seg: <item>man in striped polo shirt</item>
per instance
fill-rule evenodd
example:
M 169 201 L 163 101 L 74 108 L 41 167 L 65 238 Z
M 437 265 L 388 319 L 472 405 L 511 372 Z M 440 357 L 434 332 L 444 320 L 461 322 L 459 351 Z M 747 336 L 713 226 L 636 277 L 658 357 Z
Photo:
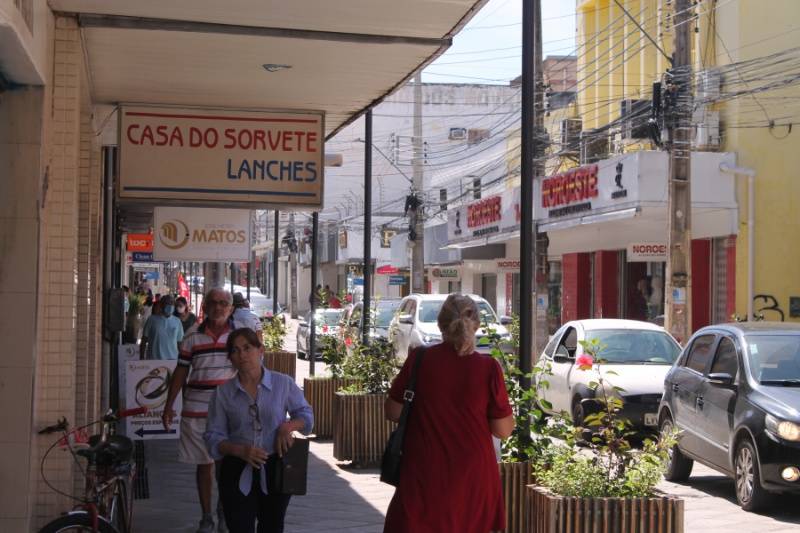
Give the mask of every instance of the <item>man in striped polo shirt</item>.
M 206 428 L 208 404 L 214 389 L 236 375 L 226 352 L 227 334 L 244 325 L 232 321 L 232 294 L 220 288 L 213 288 L 204 296 L 203 305 L 205 320 L 201 325 L 191 328 L 183 338 L 177 366 L 173 374 L 162 418 L 165 428 L 169 429 L 175 415 L 173 405 L 178 394 L 183 388 L 183 407 L 181 415 L 178 460 L 184 463 L 195 464 L 197 468 L 196 477 L 199 497 L 203 515 L 197 533 L 212 533 L 215 525 L 211 509 L 212 490 L 215 468 L 214 461 L 208 453 L 203 440 L 203 434 Z M 219 520 L 223 523 L 221 509 L 218 509 Z

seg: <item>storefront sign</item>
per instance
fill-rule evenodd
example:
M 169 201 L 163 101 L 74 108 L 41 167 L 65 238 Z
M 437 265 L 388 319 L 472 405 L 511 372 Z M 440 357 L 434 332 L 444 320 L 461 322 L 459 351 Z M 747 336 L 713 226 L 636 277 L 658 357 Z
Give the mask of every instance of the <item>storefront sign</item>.
M 583 167 L 579 167 L 543 180 L 541 186 L 541 206 L 545 209 L 550 209 L 550 216 L 558 216 L 592 209 L 590 200 L 599 196 L 598 183 L 598 164 Z
M 391 265 L 384 265 L 377 268 L 376 271 L 377 274 L 385 275 L 396 274 L 399 272 L 399 268 Z
M 507 270 L 520 271 L 520 259 L 504 259 L 502 260 L 498 260 L 496 264 L 498 270 Z
M 180 417 L 176 416 L 170 429 L 165 431 L 161 420 L 172 374 L 178 360 L 128 360 L 125 364 L 124 395 L 126 408 L 133 408 L 144 407 L 148 409 L 147 413 L 131 417 L 125 419 L 126 434 L 129 438 L 143 440 L 166 439 L 176 439 L 179 435 Z M 176 413 L 180 413 L 182 408 L 180 394 L 175 400 L 173 407 Z
M 667 245 L 662 243 L 640 242 L 627 245 L 627 262 L 666 262 L 668 249 Z
M 406 285 L 407 283 L 408 278 L 404 275 L 392 275 L 390 276 L 389 277 L 389 286 L 393 285 L 398 286 Z
M 154 246 L 154 256 L 157 261 L 206 261 L 245 262 L 250 260 L 250 211 L 235 209 L 212 209 L 169 207 L 156 207 L 154 213 L 156 236 Z
M 322 113 L 265 112 L 138 106 L 123 106 L 120 111 L 120 174 L 119 197 L 135 199 L 165 199 L 204 204 L 239 203 L 278 204 L 296 206 L 321 207 L 323 196 L 323 164 L 324 120 Z
M 131 255 L 131 262 L 136 262 L 138 263 L 143 262 L 153 262 L 153 256 L 152 252 L 133 252 Z
M 126 246 L 128 251 L 135 252 L 153 252 L 153 235 L 148 233 L 144 234 L 139 234 L 129 233 L 127 236 L 127 241 Z
M 518 188 L 464 205 L 448 210 L 448 241 L 452 243 L 486 237 L 514 230 L 519 228 L 520 214 L 520 207 L 519 203 L 520 193 Z
M 435 280 L 452 281 L 457 281 L 461 279 L 461 269 L 456 266 L 451 266 L 447 267 L 431 267 L 428 272 L 431 279 Z

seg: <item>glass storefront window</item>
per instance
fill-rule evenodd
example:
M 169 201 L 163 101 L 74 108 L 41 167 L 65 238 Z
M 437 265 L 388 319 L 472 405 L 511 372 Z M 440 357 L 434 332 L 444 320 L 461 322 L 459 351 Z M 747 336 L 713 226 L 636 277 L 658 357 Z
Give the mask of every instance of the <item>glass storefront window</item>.
M 561 325 L 561 310 L 562 288 L 562 265 L 560 261 L 549 261 L 548 286 L 548 304 L 547 315 L 548 333 L 552 335 Z
M 629 262 L 626 269 L 625 292 L 625 318 L 659 323 L 663 323 L 665 289 L 664 288 L 665 262 Z

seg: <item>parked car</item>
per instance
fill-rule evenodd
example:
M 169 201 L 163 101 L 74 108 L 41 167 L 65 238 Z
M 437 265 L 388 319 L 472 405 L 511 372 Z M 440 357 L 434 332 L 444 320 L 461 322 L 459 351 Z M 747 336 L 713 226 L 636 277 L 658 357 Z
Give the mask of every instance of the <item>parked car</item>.
M 388 335 L 389 327 L 393 318 L 401 303 L 401 299 L 380 299 L 373 303 L 373 311 L 374 323 L 370 331 L 370 338 L 377 339 L 388 340 Z M 340 337 L 349 336 L 360 339 L 362 334 L 362 322 L 363 302 L 359 302 L 353 306 L 351 311 L 343 320 L 339 333 Z
M 412 294 L 403 299 L 389 326 L 389 341 L 393 345 L 395 354 L 399 359 L 404 360 L 410 350 L 422 345 L 441 342 L 442 338 L 437 322 L 437 318 L 441 307 L 448 295 L 444 294 Z M 511 320 L 505 317 L 500 321 L 489 303 L 481 297 L 476 295 L 469 295 L 476 303 L 482 319 L 487 324 L 504 340 L 509 340 L 510 336 L 505 326 Z M 483 327 L 476 332 L 476 350 L 487 354 L 492 347 L 484 341 L 488 333 Z
M 342 309 L 317 309 L 315 315 L 315 328 L 316 332 L 315 347 L 316 358 L 321 352 L 322 342 L 324 337 L 335 337 L 338 333 L 340 321 L 343 311 Z M 309 343 L 311 314 L 309 311 L 298 325 L 296 346 L 298 357 L 304 360 L 307 356 Z
M 743 509 L 753 511 L 765 508 L 771 501 L 770 491 L 800 493 L 800 324 L 746 322 L 705 327 L 694 333 L 675 365 L 666 376 L 664 397 L 661 404 L 660 423 L 663 432 L 676 427 L 680 432 L 678 443 L 672 451 L 666 479 L 676 481 L 687 480 L 695 460 L 735 479 L 736 499 Z
M 259 292 L 251 292 L 249 301 L 250 303 L 250 310 L 260 318 L 262 322 L 266 319 L 273 317 L 273 302 L 272 298 L 264 296 Z M 279 314 L 283 312 L 284 308 L 279 303 L 278 310 Z
M 664 378 L 680 353 L 680 346 L 663 328 L 650 323 L 630 320 L 610 319 L 589 319 L 572 321 L 563 325 L 551 338 L 537 362 L 539 368 L 550 367 L 551 374 L 541 377 L 550 385 L 541 389 L 541 396 L 552 405 L 546 411 L 553 413 L 567 412 L 571 415 L 576 425 L 581 425 L 586 414 L 599 406 L 593 400 L 600 391 L 591 389 L 589 384 L 598 380 L 598 369 L 602 373 L 607 394 L 619 395 L 623 401 L 621 416 L 628 419 L 637 431 L 657 430 L 659 405 L 663 392 Z M 585 353 L 579 341 L 587 341 L 597 338 L 604 347 L 598 358 L 603 360 L 591 370 L 581 370 L 575 363 L 576 357 Z M 615 391 L 614 387 L 621 387 L 623 391 Z

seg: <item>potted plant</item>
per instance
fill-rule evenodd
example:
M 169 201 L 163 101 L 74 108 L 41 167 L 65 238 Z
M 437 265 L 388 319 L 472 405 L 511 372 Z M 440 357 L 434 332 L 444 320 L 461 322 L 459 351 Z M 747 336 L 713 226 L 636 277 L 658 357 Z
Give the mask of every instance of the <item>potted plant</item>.
M 264 361 L 266 368 L 273 371 L 289 375 L 294 379 L 296 372 L 296 354 L 283 350 L 283 342 L 287 332 L 285 324 L 279 316 L 266 318 L 262 324 L 262 335 L 265 352 Z
M 585 353 L 576 359 L 576 371 L 594 371 L 598 377 L 589 384 L 596 394 L 589 412 L 584 418 L 583 427 L 564 427 L 562 441 L 543 448 L 532 464 L 535 483 L 527 487 L 527 530 L 531 533 L 555 533 L 579 531 L 589 528 L 612 533 L 626 531 L 670 533 L 683 531 L 683 501 L 675 497 L 659 493 L 655 488 L 666 468 L 669 449 L 674 445 L 676 436 L 672 434 L 661 435 L 657 441 L 646 439 L 641 449 L 634 449 L 629 442 L 632 435 L 630 422 L 620 416 L 623 405 L 620 393 L 625 391 L 608 383 L 600 365 L 603 346 L 597 339 L 581 342 Z M 585 447 L 577 447 L 578 441 L 584 441 Z
M 315 416 L 315 423 L 314 432 L 318 438 L 329 438 L 333 436 L 335 392 L 356 383 L 357 379 L 345 374 L 344 362 L 347 356 L 347 348 L 343 342 L 332 336 L 323 336 L 320 338 L 322 359 L 326 363 L 330 375 L 315 376 L 304 379 L 304 395 L 311 406 Z
M 130 294 L 128 298 L 129 306 L 126 318 L 124 337 L 124 343 L 137 343 L 142 327 L 142 315 L 143 307 L 146 297 L 144 294 Z
M 340 461 L 351 461 L 355 466 L 365 467 L 378 465 L 381 459 L 385 444 L 395 424 L 387 420 L 384 415 L 383 407 L 391 380 L 399 369 L 392 348 L 388 342 L 381 340 L 374 340 L 370 345 L 354 345 L 351 352 L 344 360 L 343 371 L 356 379 L 356 383 L 350 385 L 335 393 L 333 438 L 334 442 L 333 456 Z

